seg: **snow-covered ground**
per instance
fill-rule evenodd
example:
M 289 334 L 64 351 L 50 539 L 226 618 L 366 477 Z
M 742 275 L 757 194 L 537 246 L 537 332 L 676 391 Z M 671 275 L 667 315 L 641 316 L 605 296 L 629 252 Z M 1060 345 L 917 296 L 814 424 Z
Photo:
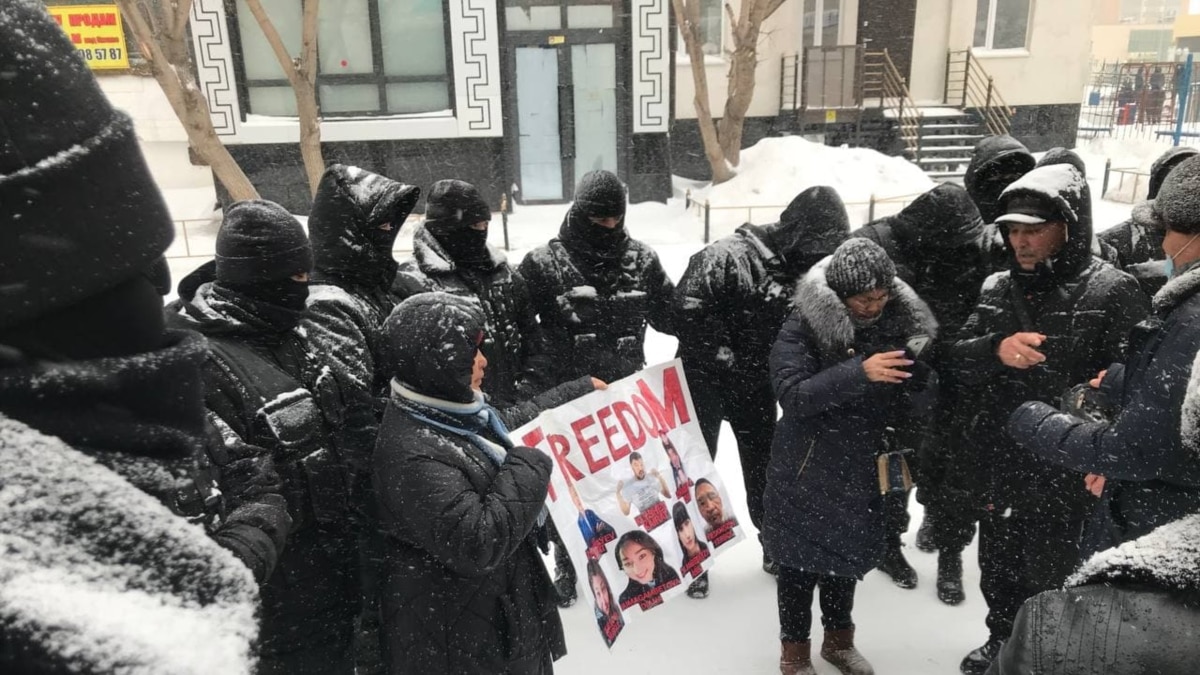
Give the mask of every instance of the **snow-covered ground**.
M 711 596 L 700 601 L 682 597 L 642 617 L 609 652 L 597 633 L 589 608 L 584 601 L 563 612 L 570 654 L 556 665 L 560 673 L 592 675 L 693 672 L 743 674 L 778 672 L 778 630 L 774 579 L 761 571 L 761 548 L 752 538 L 721 557 L 711 578 Z M 684 190 L 713 204 L 755 208 L 725 211 L 713 224 L 713 239 L 727 234 L 742 222 L 772 223 L 795 194 L 815 184 L 833 185 L 849 204 L 853 226 L 866 222 L 866 203 L 873 194 L 881 202 L 875 216 L 890 214 L 934 184 L 910 163 L 866 150 L 829 148 L 794 138 L 767 139 L 744 152 L 740 175 L 730 183 L 710 188 L 678 179 L 675 198 L 666 204 L 631 205 L 626 218 L 631 235 L 656 247 L 671 278 L 679 279 L 691 254 L 702 248 L 703 222 L 684 207 Z M 879 572 L 872 572 L 859 586 L 854 614 L 859 646 L 882 675 L 932 675 L 957 673 L 960 659 L 987 638 L 974 543 L 965 551 L 964 580 L 968 600 L 956 608 L 938 602 L 934 588 L 936 556 L 917 551 L 912 543 L 922 510 L 914 501 L 910 509 L 914 522 L 905 538 L 907 555 L 921 577 L 916 590 L 900 590 Z M 1094 196 L 1094 218 L 1098 231 L 1127 219 L 1131 204 L 1099 200 L 1106 157 L 1118 155 L 1113 166 L 1147 166 L 1166 147 L 1157 144 L 1136 148 L 1101 145 L 1082 148 Z M 557 232 L 567 206 L 518 206 L 509 218 L 510 259 L 515 265 L 528 250 L 545 242 Z M 736 501 L 741 522 L 749 524 L 735 444 L 727 426 L 722 431 L 716 464 Z M 198 223 L 191 257 L 170 259 L 175 280 L 207 260 L 217 225 Z M 647 359 L 654 364 L 674 357 L 675 339 L 652 332 L 647 342 Z M 411 250 L 412 223 L 403 229 L 395 247 L 401 259 Z M 500 216 L 494 218 L 488 239 L 497 247 L 505 244 Z M 817 672 L 828 674 L 837 671 L 816 658 Z M 185 203 L 173 210 L 189 213 L 198 209 Z M 814 635 L 820 635 L 819 620 L 814 616 Z

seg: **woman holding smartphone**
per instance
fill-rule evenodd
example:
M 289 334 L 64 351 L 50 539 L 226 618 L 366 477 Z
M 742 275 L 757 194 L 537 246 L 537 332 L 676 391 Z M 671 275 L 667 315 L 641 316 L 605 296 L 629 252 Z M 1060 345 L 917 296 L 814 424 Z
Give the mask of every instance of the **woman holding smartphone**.
M 914 336 L 935 336 L 936 324 L 929 309 L 905 283 L 895 277 L 895 266 L 880 245 L 865 239 L 851 239 L 811 270 L 797 286 L 796 309 L 778 336 L 770 358 L 772 384 L 783 413 L 775 432 L 765 498 L 764 545 L 768 556 L 779 562 L 778 599 L 781 630 L 781 672 L 787 675 L 813 674 L 810 644 L 813 593 L 819 585 L 824 641 L 819 654 L 845 674 L 872 675 L 873 668 L 856 648 L 851 614 L 856 582 L 877 565 L 884 549 L 883 493 L 904 473 L 878 459 L 890 451 L 889 437 L 903 425 L 915 423 L 914 407 L 931 404 L 937 378 L 927 366 L 911 357 L 904 347 Z

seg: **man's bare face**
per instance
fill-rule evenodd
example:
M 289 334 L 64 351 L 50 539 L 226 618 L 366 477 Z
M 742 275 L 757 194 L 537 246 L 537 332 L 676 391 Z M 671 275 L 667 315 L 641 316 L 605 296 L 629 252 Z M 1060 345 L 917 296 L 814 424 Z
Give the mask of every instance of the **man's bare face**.
M 719 492 L 710 484 L 705 483 L 696 489 L 696 503 L 701 514 L 710 527 L 715 527 L 725 521 L 723 510 L 723 503 Z
M 644 463 L 642 459 L 632 459 L 630 465 L 635 479 L 642 480 L 646 474 L 644 467 Z

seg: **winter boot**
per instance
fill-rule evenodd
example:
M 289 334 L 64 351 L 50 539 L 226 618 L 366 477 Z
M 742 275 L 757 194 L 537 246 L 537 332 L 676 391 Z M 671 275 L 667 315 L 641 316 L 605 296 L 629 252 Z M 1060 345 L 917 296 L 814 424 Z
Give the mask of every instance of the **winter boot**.
M 821 657 L 833 665 L 844 675 L 874 675 L 873 667 L 857 649 L 854 644 L 854 628 L 826 631 L 820 653 Z
M 965 595 L 962 583 L 962 574 L 963 574 L 961 553 L 956 551 L 947 551 L 943 550 L 938 553 L 937 580 L 936 585 L 938 599 L 947 605 L 958 605 L 964 601 Z
M 932 553 L 938 550 L 938 548 L 934 541 L 933 526 L 930 516 L 926 515 L 921 524 L 916 535 L 916 548 L 921 551 L 927 553 Z
M 555 578 L 553 583 L 557 597 L 557 603 L 560 608 L 569 608 L 577 601 L 577 577 L 565 546 L 560 542 L 555 545 L 555 559 L 556 563 Z
M 702 599 L 707 597 L 709 592 L 709 581 L 707 575 L 707 571 L 694 580 L 687 588 L 686 593 L 690 598 L 697 599 Z
M 998 655 L 1004 641 L 991 636 L 985 644 L 969 653 L 960 664 L 960 671 L 965 675 L 984 675 L 992 662 Z
M 800 642 L 781 642 L 780 675 L 817 675 L 811 661 L 811 642 L 807 640 Z
M 889 539 L 886 551 L 882 560 L 876 568 L 888 575 L 897 586 L 906 589 L 914 589 L 918 583 L 918 577 L 916 572 L 904 557 L 902 550 L 902 544 L 898 534 L 894 534 Z

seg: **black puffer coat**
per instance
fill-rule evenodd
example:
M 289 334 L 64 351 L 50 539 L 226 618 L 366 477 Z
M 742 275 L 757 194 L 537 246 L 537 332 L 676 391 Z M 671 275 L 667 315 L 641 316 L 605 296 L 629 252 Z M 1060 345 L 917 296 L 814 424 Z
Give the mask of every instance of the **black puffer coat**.
M 1132 211 L 1130 219 L 1103 232 L 1099 236 L 1102 241 L 1114 247 L 1118 254 L 1118 263 L 1123 269 L 1152 260 L 1161 260 L 1165 257 L 1161 247 L 1165 232 L 1153 211 L 1153 203 L 1164 180 L 1171 170 L 1190 157 L 1200 152 L 1197 148 L 1182 146 L 1168 150 L 1151 165 L 1147 200 L 1136 205 Z
M 1084 421 L 1039 402 L 1027 402 L 1011 415 L 1008 432 L 1018 443 L 1047 460 L 1078 471 L 1103 475 L 1107 479 L 1097 532 L 1091 533 L 1106 547 L 1139 537 L 1159 526 L 1200 509 L 1200 392 L 1195 390 L 1200 371 L 1194 363 L 1200 340 L 1200 266 L 1195 265 L 1168 283 L 1154 300 L 1155 315 L 1133 331 L 1134 349 L 1126 363 L 1110 365 L 1100 388 L 1118 411 L 1110 424 Z
M 1200 630 L 1200 517 L 1194 514 L 1161 527 L 1143 537 L 1093 556 L 1067 583 L 1066 589 L 1042 593 L 1027 601 L 1017 615 L 1012 634 L 989 669 L 987 675 L 1171 675 L 1195 672 L 1200 656 L 1200 645 L 1195 638 Z
M 952 347 L 949 366 L 966 389 L 953 429 L 957 430 L 950 477 L 962 494 L 974 494 L 976 505 L 1029 517 L 1081 518 L 1091 509 L 1091 499 L 1083 485 L 1082 474 L 1056 466 L 1019 447 L 1003 433 L 1009 414 L 1027 400 L 1041 400 L 1057 405 L 1063 392 L 1124 357 L 1129 330 L 1148 313 L 1145 298 L 1132 278 L 1091 256 L 1089 223 L 1079 220 L 1083 178 L 1074 168 L 1064 165 L 1041 168 L 1010 186 L 1004 198 L 1032 193 L 1054 201 L 1068 219 L 1068 239 L 1062 250 L 1036 272 L 1000 272 L 986 279 L 974 312 L 963 327 L 959 341 Z M 1002 339 L 1021 331 L 1036 331 L 1048 336 L 1040 348 L 1047 362 L 1024 371 L 1005 367 L 995 354 Z
M 499 408 L 530 398 L 552 384 L 549 379 L 553 370 L 547 357 L 536 315 L 525 280 L 510 267 L 503 253 L 489 246 L 491 265 L 487 270 L 457 265 L 429 230 L 422 225 L 414 233 L 414 255 L 400 266 L 392 287 L 395 297 L 401 301 L 420 293 L 437 291 L 478 299 L 487 318 L 484 341 L 481 350 L 489 363 L 482 389 Z
M 1092 202 L 1090 186 L 1087 182 L 1086 164 L 1078 154 L 1071 150 L 1061 147 L 1055 147 L 1046 152 L 1042 159 L 1038 161 L 1036 167 L 1059 165 L 1068 165 L 1076 168 L 1085 180 L 1081 190 L 1082 194 L 1077 215 L 1081 221 L 1086 221 L 1092 232 L 1091 251 L 1094 256 L 1121 269 L 1119 253 L 1116 248 L 1100 239 L 1095 233 L 1094 223 L 1092 215 Z
M 787 567 L 822 574 L 860 578 L 877 565 L 885 546 L 883 504 L 875 458 L 889 450 L 886 427 L 918 426 L 936 397 L 935 379 L 926 363 L 913 366 L 914 381 L 899 385 L 869 382 L 862 361 L 876 353 L 903 348 L 909 338 L 919 335 L 937 338 L 937 324 L 928 306 L 899 278 L 893 282 L 892 296 L 878 322 L 867 328 L 855 329 L 847 309 L 825 280 L 826 260 L 814 267 L 796 289 L 797 309 L 782 329 L 771 353 L 772 385 L 784 414 L 775 428 L 765 494 L 764 548 L 771 559 Z
M 315 263 L 306 316 L 302 324 L 312 348 L 336 377 L 342 400 L 322 400 L 323 411 L 336 423 L 333 441 L 355 473 L 365 470 L 374 444 L 387 378 L 380 362 L 382 340 L 379 329 L 394 305 L 389 289 L 398 265 L 390 252 L 396 235 L 419 200 L 420 189 L 358 168 L 336 164 L 328 167 L 319 184 L 308 223 Z M 379 224 L 391 223 L 391 231 L 380 231 Z
M 252 455 L 231 457 L 207 437 L 200 372 L 206 342 L 194 333 L 173 332 L 163 348 L 134 356 L 59 363 L 6 361 L 0 369 L 0 532 L 7 550 L 0 558 L 0 586 L 6 590 L 0 605 L 0 672 L 22 673 L 182 672 L 199 667 L 215 672 L 250 673 L 258 597 L 255 581 L 247 567 L 270 568 L 289 524 L 269 458 Z M 190 627 L 212 638 L 198 642 L 192 630 L 166 631 L 147 641 L 146 625 L 95 621 L 125 605 L 130 590 L 138 591 L 137 613 L 145 621 Z M 213 542 L 183 518 L 205 525 Z M 231 474 L 214 481 L 213 468 Z
M 692 256 L 674 294 L 674 319 L 680 354 L 689 372 L 707 373 L 717 380 L 725 379 L 742 383 L 741 388 L 757 389 L 769 381 L 768 360 L 773 343 L 792 309 L 791 293 L 795 282 L 814 264 L 832 253 L 849 235 L 848 217 L 841 199 L 831 187 L 813 187 L 799 194 L 782 214 L 778 223 L 766 226 L 743 225 L 732 235 L 713 243 Z
M 552 366 L 554 382 L 564 382 L 588 374 L 610 383 L 637 372 L 645 365 L 644 344 L 647 324 L 664 333 L 673 333 L 670 315 L 674 285 L 667 276 L 654 249 L 629 238 L 622 222 L 617 236 L 605 237 L 604 247 L 594 245 L 587 235 L 588 229 L 599 229 L 573 205 L 563 222 L 558 238 L 528 253 L 517 270 L 527 283 L 531 299 L 538 316 Z
M 218 283 L 202 285 L 190 301 L 180 301 L 180 312 L 170 317 L 179 325 L 194 328 L 210 339 L 210 354 L 205 365 L 205 404 L 234 436 L 270 450 L 284 482 L 283 489 L 293 523 L 289 543 L 279 561 L 278 569 L 264 589 L 263 650 L 269 654 L 283 654 L 324 641 L 348 640 L 349 627 L 358 609 L 356 549 L 350 525 L 349 471 L 329 441 L 329 427 L 312 392 L 337 387 L 331 376 L 318 366 L 315 356 L 308 352 L 298 329 L 282 330 L 262 319 L 264 304 L 222 288 Z
M 393 397 L 385 414 L 374 458 L 373 476 L 382 526 L 387 536 L 382 599 L 384 649 L 390 673 L 445 673 L 489 675 L 493 673 L 550 673 L 552 661 L 566 653 L 552 587 L 533 535 L 547 494 L 552 462 L 547 455 L 533 448 L 515 447 L 473 413 L 487 410 L 481 396 L 473 396 L 468 386 L 476 340 L 486 321 L 476 305 L 440 293 L 419 296 L 400 305 L 386 327 L 398 358 Z M 440 420 L 470 433 L 457 433 L 430 420 Z M 412 320 L 399 314 L 413 310 Z M 545 402 L 556 406 L 566 400 Z

